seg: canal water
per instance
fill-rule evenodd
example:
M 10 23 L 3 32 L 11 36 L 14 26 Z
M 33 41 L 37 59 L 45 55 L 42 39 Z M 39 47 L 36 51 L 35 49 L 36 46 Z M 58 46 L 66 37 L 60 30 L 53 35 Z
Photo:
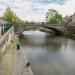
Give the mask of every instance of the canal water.
M 32 71 L 33 71 L 34 75 L 75 75 L 75 41 L 73 40 L 61 37 L 53 37 L 48 35 L 47 33 L 38 31 L 37 30 L 35 31 L 27 31 L 23 32 L 24 36 L 22 39 L 22 37 L 20 38 L 19 39 L 22 46 L 23 52 L 23 53 L 27 55 L 28 61 L 30 62 Z

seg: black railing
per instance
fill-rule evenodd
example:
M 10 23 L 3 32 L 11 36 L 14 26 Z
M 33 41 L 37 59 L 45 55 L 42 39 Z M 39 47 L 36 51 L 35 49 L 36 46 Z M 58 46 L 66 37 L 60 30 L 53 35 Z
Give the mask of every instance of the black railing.
M 1 35 L 4 35 L 13 25 L 14 24 L 10 24 L 8 23 L 3 25 L 2 26 Z

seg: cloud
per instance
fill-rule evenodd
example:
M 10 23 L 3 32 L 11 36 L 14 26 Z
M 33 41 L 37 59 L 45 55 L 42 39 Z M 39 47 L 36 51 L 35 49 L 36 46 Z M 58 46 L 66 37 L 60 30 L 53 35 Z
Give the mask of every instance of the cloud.
M 56 9 L 58 11 L 64 16 L 73 14 L 75 11 L 75 0 L 6 0 L 8 1 L 4 0 L 0 0 L 0 16 L 2 16 L 4 11 L 6 10 L 4 9 L 8 6 L 10 6 L 13 11 L 21 18 L 25 20 L 34 21 L 45 21 L 45 17 L 47 12 L 48 12 L 48 9 Z

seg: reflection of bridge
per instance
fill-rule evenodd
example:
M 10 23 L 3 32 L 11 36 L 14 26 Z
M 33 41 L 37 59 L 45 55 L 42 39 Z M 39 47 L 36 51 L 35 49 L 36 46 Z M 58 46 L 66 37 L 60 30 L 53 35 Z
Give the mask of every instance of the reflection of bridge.
M 67 33 L 67 29 L 70 30 L 72 29 L 70 28 L 74 28 L 75 30 L 75 26 L 73 27 L 74 26 L 69 26 L 57 25 L 44 24 L 18 24 L 20 25 L 15 25 L 15 32 L 18 34 L 20 34 L 26 30 L 33 30 L 40 29 L 42 26 L 42 30 L 43 28 L 53 30 L 51 31 L 55 32 L 55 34 L 59 35 L 57 34 L 61 35 L 59 34 L 66 31 Z M 74 32 L 75 32 L 75 31 L 74 30 Z

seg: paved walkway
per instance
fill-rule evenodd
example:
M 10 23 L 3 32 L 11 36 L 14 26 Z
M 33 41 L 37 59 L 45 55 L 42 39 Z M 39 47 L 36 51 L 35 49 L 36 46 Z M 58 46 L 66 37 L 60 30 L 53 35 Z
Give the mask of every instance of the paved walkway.
M 27 70 L 25 66 L 28 61 L 27 60 L 25 54 L 24 56 L 22 50 L 15 50 L 16 43 L 15 42 L 11 42 L 11 44 L 7 47 L 6 51 L 2 54 L 2 59 L 0 63 L 0 75 L 33 75 L 33 74 L 30 67 L 29 67 Z
M 13 74 L 14 75 L 33 75 L 33 74 L 30 67 L 28 68 L 25 67 L 27 62 L 28 62 L 25 55 L 24 57 L 22 51 L 23 50 L 16 50 L 15 55 L 15 59 L 13 69 L 14 69 Z
M 13 66 L 12 68 L 13 64 L 14 54 L 15 44 L 16 43 L 12 42 L 11 43 L 7 48 L 4 53 L 1 54 L 0 69 L 0 75 L 12 75 L 12 70 Z

